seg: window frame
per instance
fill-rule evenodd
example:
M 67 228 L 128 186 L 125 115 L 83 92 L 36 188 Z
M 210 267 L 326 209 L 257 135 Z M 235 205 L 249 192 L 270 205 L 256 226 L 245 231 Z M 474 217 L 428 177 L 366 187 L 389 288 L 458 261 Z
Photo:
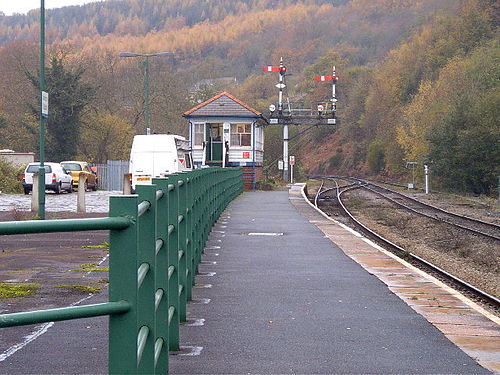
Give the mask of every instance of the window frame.
M 230 147 L 247 148 L 251 148 L 253 143 L 252 122 L 239 122 L 237 123 L 231 123 L 230 130 Z M 243 136 L 249 136 L 249 145 L 242 145 Z M 233 140 L 236 135 L 238 138 L 238 144 L 234 144 Z M 243 132 L 238 131 L 240 126 L 244 127 L 243 128 Z M 249 128 L 249 132 L 246 132 L 248 126 Z M 236 132 L 233 130 L 236 129 Z
M 206 138 L 206 123 L 196 122 L 198 123 L 193 123 L 193 148 L 196 147 L 202 148 Z M 197 139 L 197 135 L 199 136 L 201 133 L 201 141 L 200 143 L 196 143 Z M 197 132 L 197 127 L 201 127 L 202 131 L 201 132 Z

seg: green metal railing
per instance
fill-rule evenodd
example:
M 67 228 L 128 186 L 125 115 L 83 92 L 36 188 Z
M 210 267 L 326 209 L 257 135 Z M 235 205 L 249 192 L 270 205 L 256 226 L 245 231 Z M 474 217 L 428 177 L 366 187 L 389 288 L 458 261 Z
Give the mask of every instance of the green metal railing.
M 109 286 L 109 302 L 97 304 L 0 315 L 0 328 L 47 322 L 109 315 L 109 359 L 108 368 L 110 374 L 164 374 L 168 372 L 168 352 L 179 350 L 179 323 L 186 320 L 186 304 L 191 298 L 195 275 L 211 228 L 224 209 L 243 189 L 243 173 L 241 168 L 209 168 L 171 175 L 166 178 L 153 179 L 153 184 L 138 186 L 136 195 L 110 197 L 110 217 L 102 218 L 12 222 L 0 223 L 0 234 L 16 234 L 99 230 L 110 229 Z

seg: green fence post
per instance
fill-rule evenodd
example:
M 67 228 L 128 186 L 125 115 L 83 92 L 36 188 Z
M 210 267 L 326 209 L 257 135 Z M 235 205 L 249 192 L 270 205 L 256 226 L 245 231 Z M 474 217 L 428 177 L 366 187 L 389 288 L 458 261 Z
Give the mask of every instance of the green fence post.
M 178 238 L 179 260 L 179 315 L 181 323 L 186 321 L 187 307 L 187 290 L 189 286 L 187 284 L 187 258 L 188 256 L 186 248 L 186 236 L 187 238 L 186 225 L 186 176 L 182 174 L 177 174 L 176 177 L 178 189 L 177 188 L 178 208 Z
M 166 374 L 168 371 L 168 353 L 169 349 L 168 345 L 168 311 L 169 307 L 168 292 L 169 275 L 168 268 L 168 204 L 168 182 L 166 178 L 159 178 L 152 181 L 160 193 L 157 192 L 156 225 L 156 278 L 155 293 L 156 321 L 155 330 L 156 334 L 155 345 L 155 369 L 157 374 Z
M 110 217 L 124 216 L 130 219 L 132 223 L 126 230 L 110 230 L 109 285 L 109 301 L 117 301 L 124 300 L 129 302 L 132 307 L 128 313 L 117 315 L 110 315 L 109 320 L 109 340 L 108 373 L 113 374 L 132 374 L 137 372 L 137 329 L 136 325 L 137 317 L 137 215 L 138 208 L 137 196 L 110 197 Z
M 155 299 L 156 237 L 156 185 L 137 185 L 136 190 L 138 197 L 139 208 L 137 225 L 138 229 L 138 248 L 137 271 L 138 286 L 137 291 L 138 315 L 137 320 L 138 346 L 138 374 L 154 374 L 154 368 L 155 326 Z
M 192 300 L 192 288 L 194 284 L 195 280 L 195 258 L 193 240 L 193 183 L 194 173 L 190 172 L 186 174 L 186 211 L 186 238 L 185 243 L 187 255 L 187 279 L 186 283 L 187 287 L 187 293 L 186 297 L 188 301 Z
M 202 174 L 202 170 L 194 170 L 195 176 L 192 186 L 194 196 L 193 209 L 193 240 L 195 248 L 195 263 L 196 265 L 195 272 L 198 272 L 198 266 L 201 260 L 201 255 L 203 251 L 202 240 L 201 222 L 202 218 L 203 208 L 202 204 L 203 184 L 201 181 Z
M 180 349 L 179 340 L 179 325 L 180 321 L 179 312 L 179 293 L 178 295 L 179 284 L 178 231 L 178 203 L 177 194 L 178 188 L 176 183 L 177 179 L 176 174 L 168 176 L 167 180 L 168 202 L 168 223 L 167 227 L 168 235 L 167 249 L 168 259 L 168 306 L 168 336 L 169 350 L 176 351 Z

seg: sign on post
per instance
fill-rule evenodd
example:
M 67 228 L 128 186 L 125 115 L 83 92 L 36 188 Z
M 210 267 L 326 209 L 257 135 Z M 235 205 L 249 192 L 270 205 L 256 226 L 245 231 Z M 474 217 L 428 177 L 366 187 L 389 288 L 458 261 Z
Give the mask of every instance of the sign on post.
M 42 91 L 41 94 L 42 105 L 41 106 L 41 115 L 44 117 L 48 117 L 48 108 L 49 96 L 48 92 Z
M 295 162 L 295 157 L 293 156 L 289 156 L 290 172 L 290 181 L 293 185 L 293 169 Z
M 279 170 L 283 170 L 284 166 L 283 160 L 278 160 L 278 168 Z

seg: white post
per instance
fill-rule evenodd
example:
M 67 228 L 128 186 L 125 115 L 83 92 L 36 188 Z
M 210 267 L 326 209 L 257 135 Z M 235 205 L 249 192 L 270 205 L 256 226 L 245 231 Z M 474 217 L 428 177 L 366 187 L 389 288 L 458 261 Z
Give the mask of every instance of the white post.
M 85 213 L 86 211 L 85 198 L 85 177 L 82 172 L 79 175 L 78 189 L 77 196 L 77 212 L 80 213 Z
M 206 165 L 206 150 L 207 144 L 208 143 L 204 142 L 203 143 L 202 158 L 201 165 L 204 166 Z
M 39 177 L 39 173 L 34 171 L 33 175 L 32 180 L 33 178 L 32 185 L 32 192 L 31 207 L 31 211 L 34 212 L 38 212 L 39 208 L 38 201 L 39 191 L 38 193 Z
M 292 185 L 293 183 L 293 167 L 295 166 L 291 165 L 290 166 L 290 181 Z
M 126 195 L 131 195 L 131 188 L 130 175 L 127 173 L 126 172 L 123 176 L 123 194 Z
M 283 163 L 284 161 L 283 170 L 283 181 L 288 181 L 288 167 L 289 163 L 288 148 L 288 125 L 284 124 L 283 127 Z
M 424 165 L 425 179 L 425 194 L 429 194 L 429 170 L 427 165 Z
M 227 155 L 226 142 L 229 142 L 230 138 L 230 123 L 226 122 L 224 123 L 223 124 L 222 145 L 222 167 L 225 168 L 226 166 L 226 159 Z

